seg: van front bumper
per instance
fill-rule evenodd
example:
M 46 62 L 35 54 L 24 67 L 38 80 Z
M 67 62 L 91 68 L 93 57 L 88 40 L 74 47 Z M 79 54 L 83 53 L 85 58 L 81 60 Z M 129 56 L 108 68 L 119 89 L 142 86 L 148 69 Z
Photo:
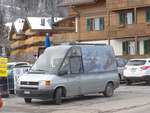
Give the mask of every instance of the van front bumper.
M 38 90 L 40 89 L 36 90 L 28 90 L 18 89 L 16 92 L 18 96 L 26 98 L 40 99 L 45 99 L 52 100 L 53 98 L 54 90 L 51 89 L 47 90 L 49 89 L 45 90 Z

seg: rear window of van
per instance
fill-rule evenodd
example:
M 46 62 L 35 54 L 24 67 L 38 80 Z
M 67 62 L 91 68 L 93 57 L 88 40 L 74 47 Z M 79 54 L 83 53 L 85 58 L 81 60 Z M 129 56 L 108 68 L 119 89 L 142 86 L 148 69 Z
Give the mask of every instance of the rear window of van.
M 127 65 L 134 66 L 144 65 L 146 62 L 146 60 L 130 60 L 127 64 Z

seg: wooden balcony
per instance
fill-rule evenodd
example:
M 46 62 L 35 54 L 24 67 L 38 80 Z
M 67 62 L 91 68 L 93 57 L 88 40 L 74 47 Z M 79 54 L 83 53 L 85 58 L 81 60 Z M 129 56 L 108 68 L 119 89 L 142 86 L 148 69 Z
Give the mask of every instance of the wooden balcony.
M 143 23 L 141 24 L 132 24 L 124 25 L 118 26 L 120 25 L 116 26 L 112 26 L 110 29 L 109 36 L 112 38 L 116 38 L 114 39 L 119 38 L 123 38 L 132 37 L 130 38 L 137 36 L 137 37 L 150 36 L 150 29 L 149 31 L 150 27 L 150 23 Z
M 29 29 L 25 31 L 25 35 L 30 36 L 32 36 L 36 33 L 30 30 L 32 29 Z
M 23 34 L 13 34 L 12 37 L 12 39 L 17 40 L 26 38 L 25 37 L 25 35 Z
M 38 51 L 39 47 L 40 46 L 33 46 L 29 48 L 26 48 L 23 52 L 27 53 L 35 51 Z
M 107 7 L 108 9 L 112 10 L 116 10 L 125 9 L 132 8 L 137 7 L 135 8 L 141 7 L 145 7 L 150 6 L 150 0 L 106 0 L 107 2 L 106 1 Z
M 11 44 L 11 48 L 17 48 L 25 45 L 25 40 L 20 40 L 18 41 L 17 41 Z
M 78 36 L 77 37 L 77 33 L 63 33 L 61 34 L 54 34 L 51 40 L 54 44 L 59 44 L 67 42 L 75 42 L 76 41 Z
M 24 52 L 25 49 L 18 49 L 13 51 L 12 50 L 11 55 L 16 55 L 16 54 Z
M 35 51 L 39 51 L 37 50 L 42 46 L 32 46 L 32 47 L 24 49 L 17 49 L 12 51 L 11 54 L 11 55 L 15 55 L 21 53 L 27 53 Z
M 36 43 L 45 41 L 45 36 L 33 36 L 31 37 L 25 41 L 25 45 L 29 45 L 34 44 Z

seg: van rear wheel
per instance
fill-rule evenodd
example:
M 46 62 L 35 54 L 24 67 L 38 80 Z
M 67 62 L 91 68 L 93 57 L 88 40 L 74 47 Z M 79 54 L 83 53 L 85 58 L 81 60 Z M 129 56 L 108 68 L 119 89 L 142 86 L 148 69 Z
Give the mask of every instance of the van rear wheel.
M 25 103 L 31 103 L 31 100 L 33 99 L 29 98 L 24 98 Z
M 109 97 L 113 96 L 114 92 L 114 87 L 113 83 L 108 83 L 106 86 L 105 91 L 103 93 L 105 97 Z
M 54 97 L 54 102 L 57 106 L 58 105 L 62 104 L 62 88 L 57 88 L 59 89 L 56 89 Z

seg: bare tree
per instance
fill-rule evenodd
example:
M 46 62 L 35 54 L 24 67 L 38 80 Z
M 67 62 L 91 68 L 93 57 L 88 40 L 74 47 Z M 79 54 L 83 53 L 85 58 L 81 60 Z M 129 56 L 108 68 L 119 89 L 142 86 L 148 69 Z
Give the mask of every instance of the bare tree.
M 0 38 L 4 37 L 6 30 L 4 23 L 4 11 L 2 10 L 0 10 Z

